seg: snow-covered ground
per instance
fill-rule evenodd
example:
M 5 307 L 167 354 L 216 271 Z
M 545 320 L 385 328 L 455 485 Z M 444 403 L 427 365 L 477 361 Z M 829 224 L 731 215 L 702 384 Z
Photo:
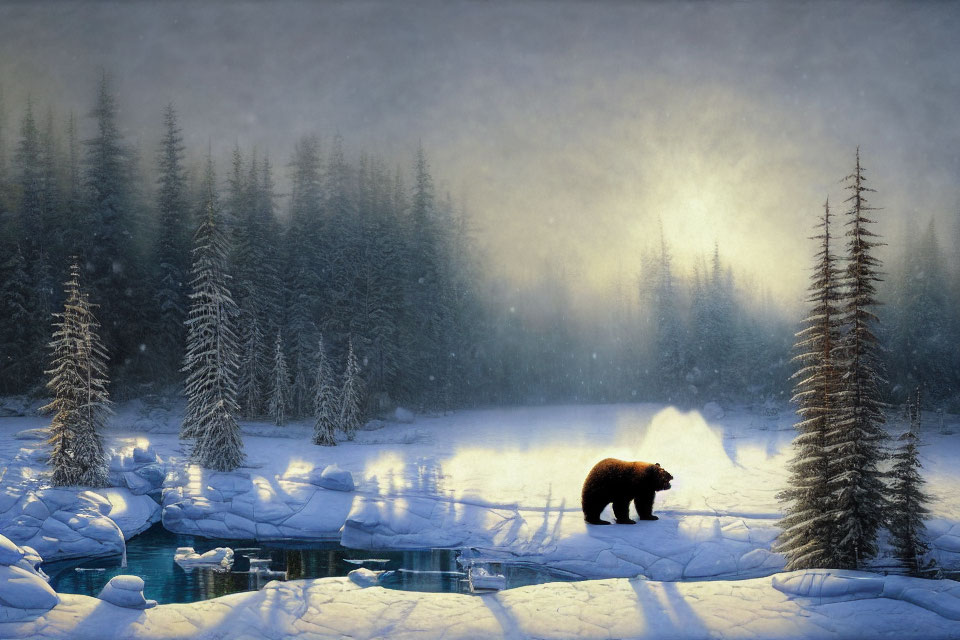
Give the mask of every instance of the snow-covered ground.
M 107 640 L 117 638 L 170 639 L 383 638 L 505 639 L 538 638 L 638 638 L 662 640 L 681 638 L 747 638 L 751 639 L 888 638 L 927 640 L 956 639 L 960 634 L 960 584 L 953 581 L 933 581 L 850 572 L 822 571 L 736 581 L 673 582 L 615 579 L 534 585 L 482 596 L 396 591 L 374 586 L 364 588 L 345 577 L 268 583 L 263 589 L 186 605 L 162 605 L 147 610 L 122 608 L 92 597 L 61 594 L 57 607 L 30 619 L 0 624 L 0 638 L 51 638 Z
M 79 493 L 43 487 L 43 445 L 37 440 L 13 438 L 16 432 L 45 425 L 39 417 L 0 418 L 0 532 L 17 544 L 33 546 L 46 559 L 119 552 L 119 528 L 127 537 L 154 522 L 160 510 L 149 496 L 162 486 L 162 523 L 173 531 L 227 538 L 341 539 L 344 545 L 360 548 L 457 546 L 474 558 L 533 562 L 592 578 L 628 578 L 640 574 L 652 580 L 765 577 L 783 568 L 783 558 L 770 552 L 780 511 L 775 496 L 782 487 L 793 434 L 791 412 L 710 411 L 682 413 L 673 408 L 647 404 L 479 410 L 375 425 L 331 449 L 310 444 L 310 425 L 244 424 L 248 465 L 234 473 L 211 473 L 187 464 L 177 435 L 180 408 L 132 402 L 115 416 L 107 440 L 114 453 L 111 478 L 122 488 Z M 605 601 L 633 594 L 633 606 L 675 596 L 682 618 L 699 598 L 753 597 L 767 609 L 768 599 L 790 602 L 768 579 L 668 585 L 641 581 L 610 581 L 522 588 L 496 596 L 525 614 L 489 609 L 507 635 L 525 633 L 503 622 L 537 615 L 540 596 L 580 603 L 584 611 L 603 610 Z M 633 525 L 586 526 L 580 513 L 579 496 L 583 479 L 593 463 L 608 456 L 662 463 L 675 477 L 672 489 L 658 494 L 655 509 L 661 520 Z M 960 569 L 960 468 L 960 436 L 931 433 L 925 433 L 924 465 L 935 501 L 930 526 L 934 551 L 942 566 Z M 354 594 L 348 582 L 327 580 L 275 586 L 271 592 L 230 596 L 201 606 L 226 615 L 224 603 L 246 603 L 243 615 L 255 618 L 271 603 L 297 610 L 284 615 L 305 617 L 306 604 L 284 604 L 284 593 L 305 589 L 335 607 L 352 605 L 352 598 L 381 603 L 397 601 L 410 610 L 461 601 L 450 594 L 397 594 L 377 589 Z M 749 632 L 734 615 L 748 604 L 716 606 L 708 602 L 693 609 L 707 631 L 730 610 L 725 628 Z M 189 605 L 169 605 L 143 615 L 182 618 L 170 630 L 190 627 Z M 857 607 L 894 613 L 917 604 L 871 598 Z M 81 596 L 63 596 L 61 606 L 88 620 Z M 640 611 L 583 629 L 603 636 L 622 617 L 650 616 Z M 807 616 L 784 626 L 798 637 L 819 616 Z M 651 623 L 623 627 L 625 635 L 641 637 L 654 628 Z M 469 598 L 451 607 L 468 612 L 491 600 Z M 784 604 L 786 615 L 803 615 L 804 605 Z M 573 628 L 558 622 L 556 637 L 569 637 Z M 354 489 L 330 466 L 351 473 Z M 550 599 L 541 606 L 557 615 Z

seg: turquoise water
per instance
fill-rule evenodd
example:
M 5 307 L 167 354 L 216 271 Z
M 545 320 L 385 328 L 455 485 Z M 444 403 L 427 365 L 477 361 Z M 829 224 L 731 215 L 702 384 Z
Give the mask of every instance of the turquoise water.
M 46 563 L 42 567 L 51 577 L 50 585 L 58 592 L 97 596 L 109 579 L 122 574 L 139 576 L 145 580 L 145 596 L 162 604 L 193 602 L 238 592 L 256 590 L 272 580 L 343 576 L 360 567 L 389 571 L 381 577 L 381 587 L 430 592 L 469 592 L 465 572 L 457 563 L 458 551 L 447 549 L 406 550 L 361 550 L 345 548 L 335 543 L 302 542 L 290 543 L 221 540 L 171 533 L 158 524 L 127 542 L 127 567 L 121 570 L 119 556 Z M 219 571 L 208 568 L 185 570 L 174 562 L 174 551 L 180 546 L 192 546 L 198 554 L 217 547 L 229 547 L 235 550 L 234 565 L 230 571 Z M 506 576 L 508 588 L 554 581 L 567 581 L 572 577 L 529 565 L 484 565 Z

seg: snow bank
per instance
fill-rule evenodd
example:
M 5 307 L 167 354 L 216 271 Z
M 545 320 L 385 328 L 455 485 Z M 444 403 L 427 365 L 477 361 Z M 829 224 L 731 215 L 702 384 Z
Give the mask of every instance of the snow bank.
M 141 610 L 156 607 L 158 601 L 146 599 L 143 593 L 144 582 L 140 577 L 129 575 L 120 575 L 112 578 L 104 587 L 97 598 L 119 607 Z
M 111 451 L 109 480 L 117 486 L 92 490 L 79 487 L 53 487 L 49 485 L 45 449 L 42 443 L 20 449 L 6 469 L 3 488 L 0 492 L 0 533 L 19 544 L 32 547 L 47 560 L 52 560 L 118 554 L 122 552 L 123 540 L 143 531 L 160 519 L 160 507 L 149 494 L 159 492 L 164 474 L 162 463 L 152 448 L 145 444 L 123 446 Z
M 927 610 L 949 620 L 960 621 L 960 583 L 952 580 L 922 580 L 901 576 L 883 576 L 853 571 L 823 569 L 800 571 L 774 576 L 771 581 L 774 588 L 788 595 L 802 598 L 831 599 L 836 601 L 856 599 L 884 598 L 906 602 Z
M 174 532 L 232 539 L 276 540 L 285 538 L 302 539 L 336 539 L 353 501 L 351 493 L 352 475 L 331 465 L 318 474 L 316 469 L 296 470 L 284 475 L 256 475 L 244 469 L 233 472 L 212 472 L 193 465 L 182 465 L 170 471 L 164 484 L 162 520 L 165 527 Z
M 41 614 L 58 604 L 59 598 L 47 582 L 47 577 L 38 567 L 42 559 L 35 550 L 27 546 L 18 546 L 5 536 L 0 535 L 0 623 L 17 620 Z
M 850 599 L 849 595 L 808 597 L 781 592 L 770 577 L 729 582 L 713 581 L 678 583 L 618 579 L 546 584 L 503 591 L 482 596 L 388 590 L 351 577 L 268 583 L 263 589 L 185 605 L 162 605 L 143 611 L 125 610 L 85 596 L 62 595 L 60 604 L 41 617 L 0 623 L 0 638 L 68 638 L 75 640 L 202 638 L 382 638 L 517 639 L 620 638 L 652 639 L 677 638 L 763 638 L 768 640 L 894 637 L 903 640 L 942 640 L 960 638 L 960 622 L 918 602 L 954 597 L 956 582 L 887 577 L 881 594 Z

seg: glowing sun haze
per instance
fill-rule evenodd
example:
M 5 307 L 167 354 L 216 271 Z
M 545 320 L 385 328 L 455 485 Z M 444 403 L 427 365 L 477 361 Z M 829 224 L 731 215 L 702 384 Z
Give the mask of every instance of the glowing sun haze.
M 301 134 L 342 132 L 351 150 L 374 149 L 408 165 L 419 138 L 428 151 L 439 185 L 468 204 L 493 276 L 524 284 L 562 266 L 586 294 L 606 288 L 616 275 L 636 275 L 642 250 L 657 246 L 659 218 L 682 270 L 718 243 L 723 257 L 739 271 L 753 274 L 781 300 L 792 304 L 802 297 L 812 249 L 806 238 L 825 197 L 841 203 L 840 179 L 849 172 L 858 143 L 880 207 L 881 232 L 900 231 L 903 221 L 938 216 L 952 239 L 960 160 L 960 64 L 960 3 L 496 3 L 64 3 L 0 3 L 0 76 L 10 113 L 18 114 L 27 95 L 86 112 L 99 65 L 114 73 L 129 131 L 145 132 L 144 147 L 152 149 L 165 102 L 175 101 L 192 149 L 211 144 L 224 159 L 235 143 L 259 146 L 282 164 Z

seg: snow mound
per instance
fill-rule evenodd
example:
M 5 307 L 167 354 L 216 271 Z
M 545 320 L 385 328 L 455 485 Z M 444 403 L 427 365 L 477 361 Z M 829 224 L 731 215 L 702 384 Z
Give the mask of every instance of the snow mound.
M 932 612 L 949 620 L 960 621 L 960 584 L 952 580 L 926 580 L 902 576 L 883 576 L 853 571 L 827 570 L 806 570 L 773 576 L 771 581 L 774 588 L 790 596 L 840 601 L 879 598 L 903 601 Z
M 714 421 L 722 419 L 725 415 L 723 408 L 717 402 L 707 402 L 702 409 L 702 416 L 709 421 Z
M 0 622 L 12 621 L 36 616 L 56 606 L 59 602 L 59 597 L 47 583 L 47 577 L 38 567 L 42 559 L 32 547 L 16 545 L 5 536 L 0 535 L 0 612 Z
M 118 554 L 122 552 L 124 539 L 143 531 L 160 518 L 160 507 L 148 494 L 157 493 L 162 485 L 164 474 L 162 462 L 149 446 L 133 445 L 111 451 L 109 479 L 116 487 L 90 490 L 80 487 L 51 487 L 41 457 L 45 457 L 44 448 L 22 448 L 9 465 L 0 494 L 0 533 L 18 544 L 32 546 L 48 561 L 74 558 Z
M 348 578 L 355 584 L 362 587 L 378 586 L 380 577 L 384 572 L 382 571 L 375 571 L 365 568 L 361 568 L 350 571 L 348 574 Z
M 234 553 L 232 549 L 228 547 L 218 547 L 202 554 L 196 553 L 193 547 L 179 547 L 176 549 L 174 559 L 177 564 L 184 569 L 191 569 L 199 567 L 210 567 L 228 569 L 233 565 L 234 557 Z
M 884 578 L 880 576 L 873 576 L 855 572 L 805 571 L 775 576 L 772 583 L 776 589 L 788 595 L 817 598 L 831 598 L 843 596 L 876 597 L 884 591 Z
M 311 478 L 311 483 L 323 488 L 331 490 L 348 492 L 356 490 L 352 474 L 348 471 L 340 469 L 337 464 L 332 464 L 325 467 L 316 479 Z
M 366 431 L 375 431 L 383 429 L 386 425 L 386 421 L 379 419 L 373 419 L 364 423 L 360 428 L 361 430 Z
M 20 431 L 14 434 L 14 438 L 18 440 L 45 440 L 50 436 L 50 432 L 48 428 L 33 428 Z
M 120 575 L 112 578 L 103 588 L 98 598 L 117 606 L 132 609 L 148 609 L 157 606 L 157 602 L 153 600 L 147 600 L 143 594 L 144 582 L 140 577 L 129 575 Z

